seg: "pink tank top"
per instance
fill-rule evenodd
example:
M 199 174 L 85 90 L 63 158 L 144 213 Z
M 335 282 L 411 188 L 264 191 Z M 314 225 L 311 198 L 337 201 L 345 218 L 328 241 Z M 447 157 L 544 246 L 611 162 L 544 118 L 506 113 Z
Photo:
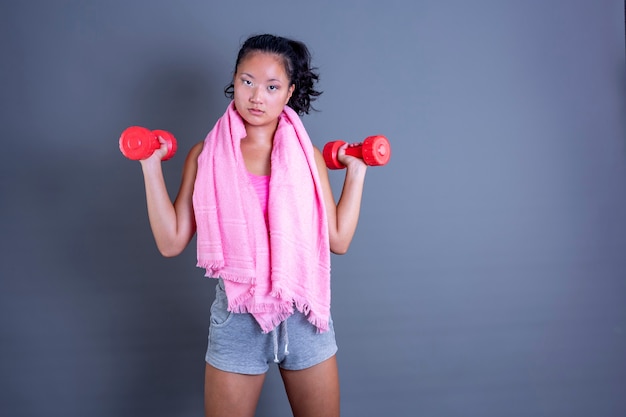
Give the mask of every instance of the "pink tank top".
M 263 211 L 264 216 L 267 226 L 268 222 L 268 207 L 269 185 L 270 176 L 263 176 L 247 173 L 256 192 Z

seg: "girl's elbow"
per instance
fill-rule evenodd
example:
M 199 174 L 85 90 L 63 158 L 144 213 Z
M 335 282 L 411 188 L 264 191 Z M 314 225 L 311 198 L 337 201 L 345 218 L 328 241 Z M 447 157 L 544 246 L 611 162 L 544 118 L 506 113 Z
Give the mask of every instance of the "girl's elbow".
M 160 253 L 163 257 L 170 258 L 175 257 L 181 254 L 185 249 L 188 245 L 191 240 L 192 234 L 180 234 L 173 237 L 158 239 L 156 239 L 157 247 Z
M 332 253 L 338 255 L 342 255 L 346 254 L 349 248 L 349 243 L 342 243 L 341 242 L 337 243 L 331 244 L 330 249 Z
M 180 248 L 176 246 L 171 245 L 169 246 L 160 246 L 159 244 L 158 248 L 159 252 L 163 257 L 168 258 L 172 258 L 177 256 L 181 254 L 184 248 Z
M 164 257 L 167 258 L 172 258 L 178 255 L 179 254 L 175 252 L 167 249 L 159 249 L 159 253 Z

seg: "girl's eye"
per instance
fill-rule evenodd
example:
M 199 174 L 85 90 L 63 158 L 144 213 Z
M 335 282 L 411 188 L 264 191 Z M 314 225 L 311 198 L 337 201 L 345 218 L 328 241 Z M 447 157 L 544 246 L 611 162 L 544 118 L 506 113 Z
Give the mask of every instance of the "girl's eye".
M 247 86 L 251 86 L 252 84 L 253 83 L 249 80 L 244 80 L 246 79 L 242 80 L 243 84 Z
M 278 87 L 274 85 L 271 85 L 267 88 L 271 91 L 274 91 L 278 89 Z

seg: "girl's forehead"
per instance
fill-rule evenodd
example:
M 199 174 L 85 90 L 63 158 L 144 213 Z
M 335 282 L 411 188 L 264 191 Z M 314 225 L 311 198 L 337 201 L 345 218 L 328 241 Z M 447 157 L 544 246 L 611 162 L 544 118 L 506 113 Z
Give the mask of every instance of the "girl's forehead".
M 284 59 L 279 55 L 260 51 L 250 53 L 242 59 L 238 66 L 238 71 L 249 70 L 253 69 L 259 71 L 278 71 L 286 75 L 286 72 L 284 64 Z

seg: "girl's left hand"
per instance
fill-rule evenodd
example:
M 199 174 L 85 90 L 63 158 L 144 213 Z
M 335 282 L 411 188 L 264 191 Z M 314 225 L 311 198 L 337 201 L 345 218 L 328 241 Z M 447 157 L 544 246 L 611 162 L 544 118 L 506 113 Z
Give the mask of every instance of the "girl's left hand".
M 345 152 L 350 147 L 355 147 L 362 146 L 362 142 L 358 142 L 354 143 L 345 143 L 338 149 L 337 154 L 337 160 L 344 165 L 349 169 L 354 168 L 361 166 L 363 167 L 367 167 L 363 159 L 349 155 Z

